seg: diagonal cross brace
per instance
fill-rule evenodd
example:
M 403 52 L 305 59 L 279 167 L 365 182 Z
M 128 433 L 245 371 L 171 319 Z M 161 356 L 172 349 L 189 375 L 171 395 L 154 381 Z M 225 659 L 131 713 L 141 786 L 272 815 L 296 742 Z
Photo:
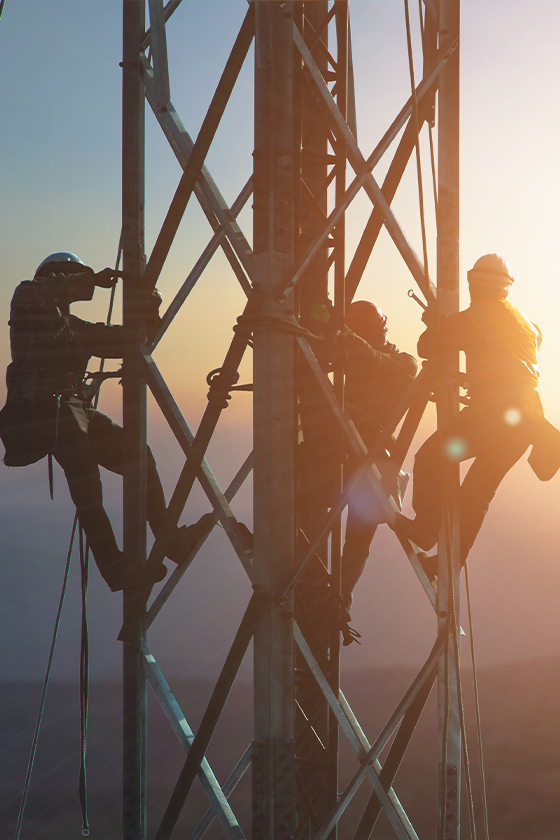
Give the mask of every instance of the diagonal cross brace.
M 147 264 L 142 283 L 145 296 L 149 293 L 156 283 L 196 183 L 200 177 L 206 156 L 232 92 L 254 36 L 254 8 L 252 4 L 248 10 L 215 92 L 210 106 L 193 147 L 186 166 Z
M 195 185 L 194 192 L 210 225 L 215 232 L 223 230 L 228 238 L 221 242 L 221 246 L 234 272 L 242 285 L 252 273 L 252 251 L 246 239 L 231 214 L 226 202 L 206 167 L 203 165 L 199 180 Z M 166 107 L 158 111 L 155 104 L 156 94 L 153 79 L 153 71 L 146 58 L 141 56 L 141 61 L 147 101 L 150 105 L 170 146 L 182 168 L 186 168 L 194 143 L 170 101 Z
M 191 748 L 195 736 L 187 722 L 166 680 L 150 650 L 146 642 L 142 642 L 143 668 L 155 694 L 169 722 L 181 745 L 187 754 Z M 245 836 L 230 806 L 225 793 L 220 786 L 206 759 L 202 759 L 197 775 L 211 804 L 213 815 L 217 817 L 227 837 L 231 840 L 245 840 Z
M 445 639 L 438 639 L 430 655 L 404 696 L 361 762 L 360 766 L 350 781 L 327 819 L 313 840 L 326 840 L 365 778 L 369 765 L 377 760 L 393 734 L 424 689 L 428 682 L 431 688 L 436 672 L 440 655 L 445 643 Z
M 187 457 L 191 449 L 194 440 L 194 436 L 172 396 L 152 357 L 146 349 L 141 349 L 148 386 L 168 424 Z M 224 494 L 205 458 L 203 457 L 197 477 L 206 495 L 213 507 L 234 549 L 250 579 L 252 579 L 252 562 L 240 541 L 235 528 L 236 519 L 228 500 L 228 491 Z
M 168 0 L 168 1 L 163 10 L 163 18 L 165 23 L 169 19 L 179 6 L 183 0 Z M 152 33 L 150 27 L 144 35 L 141 43 L 140 48 L 143 51 L 148 48 L 151 44 Z
M 253 316 L 261 311 L 264 300 L 263 295 L 254 290 L 235 329 L 233 338 L 220 371 L 212 382 L 208 397 L 208 403 L 191 446 L 187 459 L 175 487 L 161 526 L 139 580 L 129 602 L 128 609 L 118 637 L 120 641 L 131 642 L 137 617 L 144 614 L 145 606 L 153 585 L 151 579 L 154 571 L 164 559 L 168 541 L 178 522 L 196 479 L 223 409 L 227 407 L 227 401 L 229 390 L 236 380 L 238 370 L 252 333 Z
M 304 658 L 325 698 L 356 755 L 360 761 L 364 760 L 371 747 L 341 692 L 337 698 L 320 668 L 295 620 L 293 622 L 294 638 Z M 375 760 L 367 766 L 366 774 L 385 811 L 387 816 L 400 840 L 418 840 L 417 835 L 393 789 L 385 791 L 379 779 L 379 774 L 382 768 L 379 760 Z
M 364 181 L 364 188 L 371 200 L 379 209 L 384 216 L 386 228 L 414 278 L 427 299 L 435 299 L 436 293 L 417 255 L 407 239 L 371 172 L 367 172 Z M 299 30 L 294 22 L 293 33 L 294 41 L 305 63 L 318 92 L 325 103 L 338 135 L 345 143 L 349 160 L 356 173 L 361 172 L 368 167 L 353 135 L 339 109 Z
M 235 767 L 222 786 L 223 792 L 228 798 L 251 765 L 252 756 L 254 749 L 252 742 L 247 748 L 237 763 Z M 210 827 L 213 821 L 217 817 L 215 811 L 210 807 L 202 818 L 190 837 L 190 840 L 201 840 Z
M 349 205 L 363 186 L 369 174 L 390 146 L 412 113 L 412 101 L 410 97 L 366 162 L 364 167 L 359 169 L 354 180 L 346 191 L 343 199 L 331 213 L 323 230 L 309 247 L 295 273 L 279 295 L 282 299 L 299 281 L 324 243 L 329 234 L 343 215 Z M 417 102 L 420 103 L 429 92 L 436 81 L 441 71 L 458 46 L 458 38 L 453 41 L 445 44 L 439 51 L 431 68 L 417 89 Z
M 164 107 L 170 98 L 168 59 L 163 0 L 148 0 L 150 19 L 150 41 L 153 65 L 154 79 L 157 95 L 157 109 Z
M 150 346 L 152 351 L 159 342 L 204 271 L 215 253 L 225 239 L 225 231 L 221 229 L 215 233 L 186 279 L 163 315 L 160 326 Z M 239 214 L 252 193 L 252 178 L 250 178 L 233 204 L 230 212 L 234 218 Z M 251 291 L 251 286 L 244 273 L 240 271 L 237 275 L 244 293 L 248 297 Z
M 148 629 L 155 619 L 184 575 L 193 559 L 200 549 L 208 534 L 202 540 L 198 542 L 185 562 L 176 568 L 166 582 L 150 606 L 146 614 L 143 625 L 144 629 Z M 226 498 L 229 502 L 234 496 L 252 469 L 253 452 L 250 454 L 225 492 Z M 239 538 L 235 531 L 235 539 Z
M 244 657 L 268 598 L 264 593 L 255 592 L 252 596 L 223 667 L 174 790 L 156 834 L 155 840 L 169 840 L 175 827 L 181 811 L 195 779 Z

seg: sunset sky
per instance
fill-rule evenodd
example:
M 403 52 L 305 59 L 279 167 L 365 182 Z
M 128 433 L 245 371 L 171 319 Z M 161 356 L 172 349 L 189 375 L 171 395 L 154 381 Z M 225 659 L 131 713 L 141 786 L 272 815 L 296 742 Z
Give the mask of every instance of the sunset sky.
M 121 3 L 116 0 L 8 0 L 0 24 L 0 154 L 2 273 L 0 280 L 0 307 L 7 321 L 11 294 L 19 281 L 32 276 L 38 263 L 52 251 L 71 249 L 97 270 L 114 263 L 119 240 L 121 204 Z M 541 393 L 548 418 L 560 427 L 560 388 L 556 366 L 560 353 L 560 267 L 558 251 L 560 213 L 559 118 L 556 102 L 560 85 L 560 4 L 555 0 L 468 0 L 462 7 L 461 76 L 461 260 L 462 304 L 467 305 L 466 272 L 482 253 L 497 252 L 508 258 L 516 281 L 509 298 L 542 328 Z M 470 560 L 475 629 L 482 663 L 560 654 L 558 526 L 560 476 L 540 485 L 523 458 L 501 486 Z M 0 469 L 0 548 L 3 558 L 0 612 L 2 678 L 35 679 L 42 673 L 59 593 L 72 514 L 63 474 L 57 469 L 54 504 L 49 499 L 45 462 L 25 470 Z M 151 634 L 169 668 L 196 675 L 215 672 L 250 594 L 244 572 L 218 532 Z M 356 594 L 354 621 L 365 643 L 344 653 L 347 667 L 403 662 L 420 664 L 430 648 L 435 630 L 434 615 L 392 532 L 381 528 L 373 545 L 369 566 Z M 218 254 L 155 356 L 191 427 L 195 430 L 206 402 L 206 374 L 222 362 L 245 297 L 224 258 Z M 390 0 L 354 0 L 350 3 L 360 150 L 367 157 L 410 94 L 403 4 Z M 191 135 L 195 138 L 247 7 L 244 0 L 185 0 L 168 24 L 172 101 Z M 383 234 L 368 266 L 357 297 L 374 299 L 388 314 L 391 340 L 412 353 L 422 328 L 419 308 L 405 293 L 414 284 L 388 236 Z M 232 202 L 252 171 L 252 50 L 206 163 L 227 201 Z M 180 169 L 151 113 L 147 113 L 146 239 L 148 255 L 180 176 Z M 250 394 L 237 394 L 223 418 L 223 429 L 209 452 L 209 461 L 225 486 L 251 448 Z M 93 674 L 118 674 L 120 647 L 114 640 L 120 624 L 120 602 L 92 572 Z M 193 199 L 158 285 L 167 304 L 212 236 L 209 226 Z M 69 678 L 77 674 L 78 576 L 74 568 L 61 642 L 66 655 L 55 667 L 56 675 Z M 150 439 L 169 495 L 181 463 L 180 451 L 151 407 Z M 410 166 L 393 206 L 417 253 L 421 253 L 415 167 Z M 361 196 L 348 216 L 348 256 L 357 244 L 371 205 Z M 74 310 L 91 320 L 105 320 L 108 294 L 98 289 L 94 303 Z M 119 480 L 104 476 L 108 509 L 119 532 Z M 168 651 L 166 637 L 179 632 L 200 640 L 191 650 Z M 100 407 L 118 418 L 120 390 L 111 384 Z M 190 521 L 209 509 L 201 493 L 190 503 L 183 521 Z M 250 524 L 250 498 L 245 487 L 235 511 Z M 9 362 L 8 328 L 0 332 L 0 368 Z M 248 209 L 239 218 L 245 234 L 251 242 L 251 221 Z M 431 418 L 423 425 L 415 446 L 431 431 Z M 242 381 L 251 381 L 250 357 L 242 370 Z M 387 163 L 382 161 L 376 174 L 382 179 Z M 430 224 L 432 270 L 434 234 Z M 424 167 L 428 196 L 430 172 Z

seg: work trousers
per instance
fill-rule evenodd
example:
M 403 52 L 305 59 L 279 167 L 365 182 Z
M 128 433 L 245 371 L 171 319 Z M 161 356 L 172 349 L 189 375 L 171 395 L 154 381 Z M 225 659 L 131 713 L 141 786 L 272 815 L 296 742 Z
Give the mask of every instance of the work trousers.
M 341 591 L 343 608 L 349 611 L 352 604 L 352 593 L 365 568 L 369 555 L 370 546 L 378 525 L 386 521 L 386 515 L 369 481 L 364 476 L 351 491 L 348 501 L 348 511 L 344 544 L 341 563 Z M 401 506 L 400 492 L 405 490 L 408 477 L 403 474 L 404 484 L 401 488 L 400 470 L 392 466 L 388 452 L 381 451 L 375 459 L 375 464 L 381 474 L 381 485 L 385 492 L 393 496 L 399 507 Z M 374 444 L 370 441 L 370 447 Z
M 431 537 L 435 545 L 441 525 L 444 496 L 444 475 L 448 464 L 474 459 L 462 483 L 459 494 L 460 534 L 460 556 L 464 563 L 480 529 L 490 504 L 501 481 L 531 444 L 535 431 L 535 418 L 541 410 L 537 392 L 533 391 L 529 397 L 510 395 L 473 399 L 470 405 L 461 411 L 427 440 L 416 454 L 413 475 L 413 505 L 416 515 L 415 523 L 419 531 Z
M 75 396 L 62 400 L 58 413 L 58 427 L 54 456 L 65 472 L 71 497 L 76 507 L 78 517 L 101 574 L 110 586 L 118 582 L 122 564 L 122 555 L 118 548 L 109 518 L 104 508 L 99 465 L 119 475 L 123 475 L 123 429 L 106 415 L 96 410 L 86 408 L 83 402 Z M 157 534 L 166 511 L 165 498 L 153 455 L 147 447 L 147 518 L 153 533 Z M 53 418 L 46 415 L 43 426 L 43 434 L 48 434 L 52 440 Z

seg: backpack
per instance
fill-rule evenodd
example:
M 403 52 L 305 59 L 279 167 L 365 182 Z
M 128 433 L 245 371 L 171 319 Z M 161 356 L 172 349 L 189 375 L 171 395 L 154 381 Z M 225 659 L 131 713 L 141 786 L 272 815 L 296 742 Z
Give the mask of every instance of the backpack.
M 33 406 L 29 401 L 9 398 L 0 412 L 0 436 L 5 448 L 4 464 L 10 467 L 17 467 L 26 466 L 40 460 L 48 454 L 48 449 L 39 439 L 36 434 L 36 424 L 33 412 Z

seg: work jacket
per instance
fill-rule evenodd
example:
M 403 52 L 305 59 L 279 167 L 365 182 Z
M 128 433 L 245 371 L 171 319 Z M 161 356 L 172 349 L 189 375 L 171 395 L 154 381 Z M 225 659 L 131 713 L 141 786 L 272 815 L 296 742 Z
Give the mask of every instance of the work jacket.
M 494 298 L 485 298 L 472 303 L 469 308 L 446 318 L 439 324 L 435 336 L 429 328 L 419 339 L 418 352 L 421 357 L 428 358 L 434 354 L 463 350 L 466 356 L 466 376 L 469 393 L 472 398 L 535 392 L 538 386 L 539 374 L 537 352 L 542 340 L 542 332 L 520 310 L 506 300 Z
M 343 334 L 343 339 L 346 359 L 345 366 L 345 400 L 348 411 L 366 444 L 371 447 L 379 433 L 403 397 L 417 373 L 417 360 L 411 355 L 401 351 L 393 344 L 387 343 L 377 350 L 347 327 Z
M 59 274 L 20 283 L 13 295 L 10 311 L 10 338 L 12 361 L 6 370 L 7 401 L 0 413 L 0 435 L 5 447 L 4 463 L 9 466 L 24 466 L 39 460 L 52 450 L 56 443 L 57 414 L 60 401 L 67 401 L 82 412 L 86 405 L 83 382 L 90 357 L 123 358 L 123 327 L 87 322 L 69 313 L 71 302 L 92 300 L 95 284 L 93 271 L 86 269 L 82 274 Z
M 80 388 L 91 356 L 106 358 L 123 358 L 123 327 L 87 322 L 69 313 L 71 302 L 92 300 L 95 284 L 93 272 L 80 274 L 59 274 L 20 283 L 13 295 L 10 311 L 10 340 L 12 361 L 7 370 L 8 400 L 23 400 L 35 407 L 43 400 L 61 392 L 67 393 Z

